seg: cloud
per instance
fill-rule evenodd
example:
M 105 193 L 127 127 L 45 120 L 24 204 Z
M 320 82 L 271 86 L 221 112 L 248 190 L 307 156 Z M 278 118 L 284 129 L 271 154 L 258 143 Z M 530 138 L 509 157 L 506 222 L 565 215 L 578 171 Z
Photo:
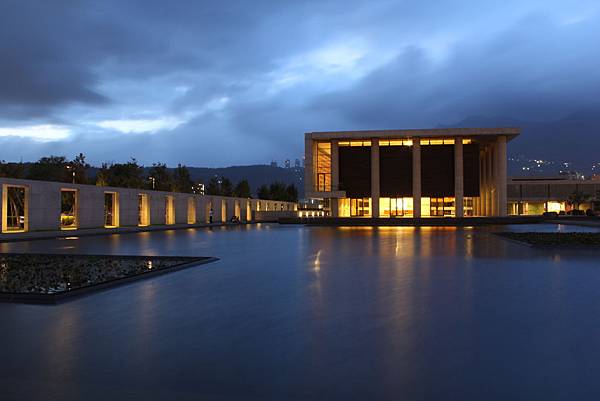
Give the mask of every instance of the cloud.
M 184 121 L 176 118 L 166 117 L 165 118 L 151 119 L 137 119 L 107 120 L 98 122 L 96 125 L 102 128 L 115 130 L 124 133 L 155 133 L 162 130 L 170 131 L 181 125 Z
M 67 127 L 52 125 L 31 125 L 33 126 L 10 127 L 11 128 L 0 127 L 0 137 L 9 137 L 26 138 L 41 142 L 52 142 L 67 139 L 71 134 L 71 130 Z
M 196 2 L 184 1 L 167 4 L 160 0 L 83 2 L 5 1 L 0 6 L 0 55 L 0 132 L 21 133 L 1 136 L 0 158 L 28 157 L 36 158 L 49 153 L 86 154 L 91 162 L 126 160 L 133 156 L 146 163 L 162 160 L 170 164 L 210 165 L 241 164 L 300 157 L 303 152 L 303 132 L 320 130 L 431 127 L 459 122 L 470 116 L 482 116 L 496 122 L 508 120 L 551 122 L 582 110 L 600 110 L 600 82 L 598 37 L 600 33 L 598 5 L 594 1 L 508 0 L 500 2 L 456 1 L 415 2 L 334 0 Z M 541 141 L 541 130 L 530 133 Z

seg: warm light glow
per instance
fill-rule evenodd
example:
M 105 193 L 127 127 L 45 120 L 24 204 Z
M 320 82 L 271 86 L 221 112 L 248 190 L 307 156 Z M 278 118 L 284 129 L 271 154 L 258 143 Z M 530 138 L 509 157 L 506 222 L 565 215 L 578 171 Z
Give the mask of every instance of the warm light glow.
M 383 140 L 379 140 L 379 145 L 382 146 L 412 146 L 414 141 L 410 140 L 389 140 L 385 139 Z
M 318 142 L 317 147 L 316 158 L 315 187 L 317 191 L 328 192 L 332 190 L 331 185 L 331 143 L 327 142 Z
M 455 144 L 455 140 L 453 139 L 422 139 L 424 140 L 420 140 L 420 144 L 423 145 L 451 145 Z

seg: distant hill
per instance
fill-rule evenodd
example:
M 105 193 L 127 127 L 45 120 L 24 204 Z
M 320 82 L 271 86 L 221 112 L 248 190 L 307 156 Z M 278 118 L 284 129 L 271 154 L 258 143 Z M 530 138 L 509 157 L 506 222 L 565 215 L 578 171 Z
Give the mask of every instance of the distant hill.
M 287 185 L 294 184 L 298 190 L 299 198 L 304 197 L 304 186 L 303 181 L 304 171 L 303 167 L 284 168 L 267 165 L 250 165 L 246 166 L 235 166 L 219 168 L 193 167 L 188 167 L 192 180 L 207 184 L 212 177 L 225 177 L 232 181 L 234 185 L 238 182 L 244 179 L 248 180 L 253 195 L 256 195 L 257 189 L 263 184 L 268 185 L 277 181 L 282 182 Z M 88 170 L 88 177 L 95 178 L 99 169 L 91 166 Z M 144 166 L 145 174 L 148 174 L 150 167 Z M 173 167 L 168 169 L 173 171 Z
M 600 113 L 593 111 L 581 111 L 550 122 L 527 121 L 506 117 L 493 117 L 473 116 L 453 124 L 442 127 L 521 127 L 521 135 L 509 144 L 509 156 L 523 156 L 531 159 L 554 160 L 557 171 L 564 162 L 570 162 L 573 169 L 587 173 L 590 172 L 592 164 L 600 162 L 600 155 L 598 151 L 600 144 Z M 517 166 L 512 166 L 515 170 L 511 173 L 518 173 Z
M 284 168 L 267 165 L 250 165 L 248 166 L 236 166 L 220 168 L 188 167 L 191 176 L 194 181 L 198 181 L 206 183 L 214 176 L 225 177 L 232 181 L 234 184 L 244 179 L 247 179 L 253 194 L 255 195 L 258 187 L 264 184 L 268 185 L 276 181 L 282 182 L 287 185 L 294 184 L 298 190 L 300 199 L 304 194 L 304 187 L 303 180 L 304 170 L 302 167 L 294 168 Z

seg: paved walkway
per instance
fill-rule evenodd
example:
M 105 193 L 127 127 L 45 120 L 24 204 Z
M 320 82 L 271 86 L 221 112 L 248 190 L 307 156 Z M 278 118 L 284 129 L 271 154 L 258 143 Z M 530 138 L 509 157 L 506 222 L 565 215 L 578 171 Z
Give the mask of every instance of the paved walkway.
M 155 231 L 176 230 L 194 228 L 214 227 L 234 225 L 245 224 L 251 224 L 252 222 L 231 223 L 227 222 L 225 223 L 217 222 L 217 223 L 185 224 L 163 225 L 139 227 L 98 228 L 88 229 L 65 230 L 9 233 L 0 234 L 0 243 L 7 242 L 46 239 L 56 238 L 75 237 L 116 234 L 133 233 L 149 231 Z

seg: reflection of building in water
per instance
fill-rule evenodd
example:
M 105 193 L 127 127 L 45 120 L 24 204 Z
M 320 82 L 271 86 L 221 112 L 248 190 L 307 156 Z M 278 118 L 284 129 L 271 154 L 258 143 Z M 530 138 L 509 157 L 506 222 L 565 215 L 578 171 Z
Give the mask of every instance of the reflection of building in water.
M 368 217 L 505 216 L 507 212 L 506 173 L 506 147 L 508 142 L 521 132 L 516 128 L 459 128 L 451 129 L 362 131 L 340 132 L 314 132 L 305 134 L 305 194 L 307 198 L 323 199 L 327 214 L 334 217 Z

